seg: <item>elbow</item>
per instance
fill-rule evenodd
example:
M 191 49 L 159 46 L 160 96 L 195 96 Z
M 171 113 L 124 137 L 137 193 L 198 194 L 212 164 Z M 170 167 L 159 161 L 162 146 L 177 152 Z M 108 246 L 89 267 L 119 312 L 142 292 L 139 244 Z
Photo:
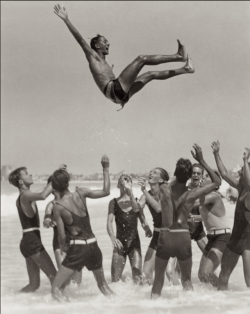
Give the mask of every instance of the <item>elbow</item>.
M 105 196 L 109 196 L 110 195 L 110 191 L 105 191 Z

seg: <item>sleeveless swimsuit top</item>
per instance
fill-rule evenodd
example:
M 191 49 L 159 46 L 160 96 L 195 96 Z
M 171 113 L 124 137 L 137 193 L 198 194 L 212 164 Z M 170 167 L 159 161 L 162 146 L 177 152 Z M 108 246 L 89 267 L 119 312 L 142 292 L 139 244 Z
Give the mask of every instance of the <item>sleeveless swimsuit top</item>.
M 230 226 L 230 224 L 227 216 L 226 215 L 226 211 L 224 215 L 225 216 L 220 217 L 216 216 L 206 209 L 207 208 L 200 207 L 200 213 L 205 226 L 207 231 L 212 231 L 212 230 L 229 228 Z
M 16 204 L 20 220 L 23 231 L 25 229 L 34 228 L 38 228 L 40 227 L 40 223 L 38 211 L 36 203 L 35 202 L 35 207 L 36 209 L 33 217 L 29 218 L 31 217 L 25 216 L 27 215 L 23 212 L 20 199 L 21 194 L 20 194 L 16 202 Z
M 146 204 L 148 207 L 152 216 L 153 222 L 154 227 L 159 228 L 161 228 L 162 222 L 162 213 L 160 212 L 157 213 L 149 203 L 150 202 L 146 201 Z M 150 189 L 149 193 L 152 197 L 153 196 L 151 191 Z
M 81 197 L 78 191 L 76 189 L 76 191 L 79 195 L 83 203 L 83 209 L 86 214 L 87 215 L 83 217 L 79 216 L 68 209 L 61 204 L 56 202 L 54 203 L 60 205 L 70 213 L 73 220 L 71 224 L 68 224 L 64 223 L 66 236 L 68 240 L 77 240 L 75 239 L 85 240 L 96 237 L 93 233 L 91 228 L 89 215 L 86 206 Z M 77 234 L 75 235 L 71 233 L 73 231 L 69 230 L 72 228 L 66 228 L 68 227 L 74 227 L 77 232 Z
M 117 231 L 117 235 L 116 236 L 118 240 L 125 239 L 128 241 L 134 239 L 139 236 L 138 235 L 137 225 L 138 219 L 138 213 L 135 213 L 132 208 L 129 212 L 124 212 L 120 207 L 116 199 L 114 197 L 114 212 Z
M 237 202 L 235 211 L 234 224 L 232 232 L 232 236 L 234 234 L 240 235 L 244 233 L 250 233 L 250 212 L 245 206 L 244 198 L 243 200 L 240 200 L 241 195 L 244 189 L 244 187 L 239 194 L 239 196 Z

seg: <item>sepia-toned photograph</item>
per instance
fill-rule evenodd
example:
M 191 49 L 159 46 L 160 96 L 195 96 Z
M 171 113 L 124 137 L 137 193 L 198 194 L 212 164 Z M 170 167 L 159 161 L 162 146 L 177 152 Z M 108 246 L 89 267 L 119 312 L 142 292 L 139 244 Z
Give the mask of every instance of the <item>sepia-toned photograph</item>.
M 132 314 L 249 314 L 250 304 L 250 1 L 1 1 L 1 314 L 79 314 Z

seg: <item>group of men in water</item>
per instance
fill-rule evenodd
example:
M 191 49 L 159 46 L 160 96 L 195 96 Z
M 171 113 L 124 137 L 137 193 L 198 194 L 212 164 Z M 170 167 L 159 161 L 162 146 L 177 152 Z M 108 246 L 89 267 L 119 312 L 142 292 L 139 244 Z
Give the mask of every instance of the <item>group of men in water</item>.
M 134 197 L 132 186 L 132 178 L 127 174 L 122 174 L 118 181 L 120 196 L 110 201 L 108 211 L 107 230 L 114 248 L 113 252 L 111 272 L 112 283 L 121 280 L 127 256 L 130 261 L 134 283 L 141 284 L 153 283 L 151 297 L 161 296 L 166 270 L 170 280 L 174 284 L 178 283 L 178 268 L 183 290 L 193 290 L 191 278 L 192 259 L 191 238 L 198 242 L 202 240 L 198 245 L 203 252 L 198 275 L 202 282 L 209 283 L 221 290 L 228 289 L 229 278 L 241 255 L 246 285 L 250 288 L 250 164 L 248 160 L 250 156 L 250 149 L 245 149 L 243 158 L 244 164 L 239 174 L 239 180 L 229 174 L 222 162 L 219 154 L 220 142 L 213 142 L 212 148 L 220 175 L 211 169 L 204 160 L 201 148 L 195 144 L 191 155 L 199 162 L 192 165 L 189 159 L 180 158 L 177 162 L 174 176 L 170 181 L 168 173 L 164 168 L 157 167 L 150 171 L 148 179 L 150 190 L 146 190 L 146 179 L 140 178 L 138 182 L 143 193 L 139 200 Z M 9 175 L 9 182 L 18 188 L 20 193 L 16 203 L 23 232 L 20 249 L 26 261 L 29 283 L 21 292 L 33 292 L 40 287 L 40 269 L 46 274 L 52 284 L 52 296 L 58 300 L 66 300 L 65 288 L 73 277 L 77 281 L 84 265 L 93 273 L 100 291 L 106 296 L 114 294 L 105 279 L 102 263 L 102 253 L 98 245 L 97 240 L 91 228 L 90 219 L 86 203 L 86 198 L 96 199 L 108 196 L 110 192 L 109 159 L 105 154 L 101 161 L 103 169 L 103 189 L 93 190 L 86 188 L 76 188 L 76 192 L 70 192 L 69 187 L 70 177 L 64 164 L 50 176 L 47 185 L 42 192 L 36 193 L 29 190 L 34 181 L 24 166 L 15 170 Z M 41 242 L 39 217 L 36 201 L 45 200 L 53 192 L 55 199 L 47 205 L 43 225 L 54 228 L 53 248 L 67 254 L 58 264 L 58 272 Z M 240 192 L 236 205 L 234 223 L 232 232 L 226 214 L 224 204 L 220 196 L 216 191 L 222 182 L 220 176 Z M 143 267 L 140 241 L 137 226 L 139 218 L 147 236 L 152 238 L 146 253 Z M 143 213 L 146 204 L 153 217 L 154 230 L 153 235 Z M 112 224 L 114 216 L 117 230 L 115 235 Z M 204 169 L 210 177 L 202 181 Z M 221 263 L 221 270 L 218 278 L 215 271 Z M 205 224 L 207 236 L 203 231 L 201 220 Z

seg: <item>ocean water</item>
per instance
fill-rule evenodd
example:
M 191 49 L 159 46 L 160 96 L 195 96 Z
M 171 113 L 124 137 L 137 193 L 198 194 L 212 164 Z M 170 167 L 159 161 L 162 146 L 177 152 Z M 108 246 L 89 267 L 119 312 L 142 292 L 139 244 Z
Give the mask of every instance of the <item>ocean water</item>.
M 97 287 L 92 273 L 84 269 L 82 283 L 79 288 L 72 284 L 66 289 L 71 303 L 59 303 L 53 300 L 50 294 L 50 285 L 46 276 L 41 272 L 41 286 L 35 293 L 27 294 L 17 293 L 20 289 L 28 283 L 25 261 L 19 250 L 19 245 L 22 235 L 21 228 L 15 204 L 18 194 L 16 189 L 3 181 L 1 191 L 1 306 L 2 314 L 13 313 L 40 314 L 49 313 L 53 314 L 84 313 L 93 314 L 97 313 L 110 314 L 117 313 L 121 314 L 134 313 L 173 314 L 171 313 L 200 314 L 212 313 L 229 314 L 235 313 L 244 314 L 250 314 L 250 292 L 247 288 L 244 281 L 242 260 L 240 259 L 230 279 L 229 290 L 225 292 L 218 291 L 209 284 L 201 284 L 197 275 L 201 254 L 196 243 L 192 243 L 193 260 L 192 277 L 194 292 L 183 292 L 181 286 L 171 286 L 166 277 L 161 298 L 157 300 L 150 300 L 151 286 L 135 286 L 132 281 L 130 267 L 128 261 L 124 270 L 124 282 L 112 283 L 110 274 L 112 251 L 112 245 L 106 230 L 108 204 L 111 199 L 119 196 L 119 191 L 116 187 L 116 183 L 112 183 L 110 196 L 102 199 L 94 200 L 87 200 L 92 227 L 103 254 L 103 265 L 106 279 L 117 296 L 111 299 L 104 297 Z M 41 227 L 42 242 L 56 265 L 52 247 L 52 230 Z M 143 258 L 146 252 L 150 239 L 145 237 L 144 232 L 139 223 L 138 229 L 141 241 Z M 71 183 L 71 188 L 73 192 L 76 186 L 85 186 L 93 189 L 102 187 L 102 182 L 82 182 L 80 183 Z M 235 205 L 224 201 L 232 227 Z M 37 202 L 42 222 L 45 206 L 52 196 L 45 201 Z M 44 183 L 37 183 L 32 186 L 32 191 L 38 191 L 44 187 Z M 149 211 L 145 207 L 145 215 L 151 227 L 152 221 Z M 135 183 L 134 192 L 135 196 L 140 197 L 141 193 L 139 188 Z M 224 182 L 220 193 L 225 194 L 227 186 Z

